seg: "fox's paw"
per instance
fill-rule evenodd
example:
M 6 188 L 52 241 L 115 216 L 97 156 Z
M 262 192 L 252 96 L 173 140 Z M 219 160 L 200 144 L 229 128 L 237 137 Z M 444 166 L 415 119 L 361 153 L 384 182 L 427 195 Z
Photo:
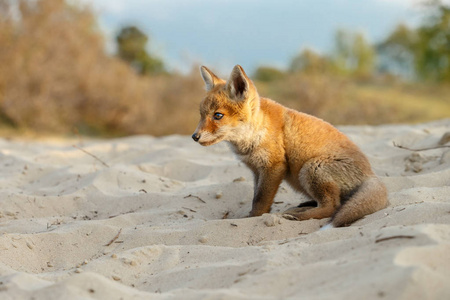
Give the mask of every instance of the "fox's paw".
M 253 210 L 249 213 L 248 217 L 256 217 L 261 216 L 265 213 L 269 213 L 269 211 L 253 211 Z
M 288 209 L 282 213 L 282 215 L 285 219 L 292 220 L 300 221 L 302 220 L 309 219 L 304 217 L 303 218 L 303 213 L 315 207 L 311 207 L 307 206 L 305 207 L 293 207 Z
M 283 212 L 282 217 L 288 220 L 298 221 L 299 220 L 298 218 L 294 216 L 289 214 L 284 213 Z

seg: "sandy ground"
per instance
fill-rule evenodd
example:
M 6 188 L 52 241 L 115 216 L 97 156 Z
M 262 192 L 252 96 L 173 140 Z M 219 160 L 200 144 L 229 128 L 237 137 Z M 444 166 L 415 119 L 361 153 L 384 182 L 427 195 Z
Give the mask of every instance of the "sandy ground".
M 450 299 L 450 147 L 417 152 L 395 148 L 392 142 L 412 148 L 435 147 L 450 128 L 450 119 L 431 123 L 411 126 L 341 127 L 367 154 L 377 174 L 382 178 L 389 190 L 389 207 L 358 221 L 349 227 L 317 231 L 328 220 L 291 221 L 281 218 L 278 213 L 307 199 L 283 184 L 277 195 L 271 213 L 255 218 L 245 218 L 250 211 L 253 188 L 251 173 L 234 156 L 225 143 L 205 148 L 185 136 L 171 136 L 160 138 L 141 136 L 110 140 L 80 141 L 29 141 L 0 139 L 0 299 L 334 299 Z M 92 156 L 73 146 L 75 144 L 96 157 Z

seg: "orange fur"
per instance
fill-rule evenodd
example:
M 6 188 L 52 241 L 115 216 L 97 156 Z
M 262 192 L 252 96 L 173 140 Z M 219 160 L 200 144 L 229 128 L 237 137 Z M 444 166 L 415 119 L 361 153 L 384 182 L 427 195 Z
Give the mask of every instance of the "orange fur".
M 255 185 L 253 202 L 250 216 L 258 216 L 269 212 L 280 183 L 285 180 L 296 190 L 309 196 L 312 200 L 309 206 L 302 205 L 289 209 L 284 213 L 287 218 L 298 220 L 332 217 L 332 226 L 345 226 L 366 215 L 387 207 L 387 193 L 383 184 L 374 174 L 366 157 L 355 144 L 329 123 L 312 116 L 287 108 L 269 99 L 260 97 L 254 85 L 238 64 L 233 70 L 228 81 L 222 80 L 205 67 L 201 67 L 201 74 L 206 84 L 207 94 L 200 105 L 201 119 L 192 138 L 202 145 L 207 146 L 223 141 L 229 142 L 233 150 L 253 172 Z

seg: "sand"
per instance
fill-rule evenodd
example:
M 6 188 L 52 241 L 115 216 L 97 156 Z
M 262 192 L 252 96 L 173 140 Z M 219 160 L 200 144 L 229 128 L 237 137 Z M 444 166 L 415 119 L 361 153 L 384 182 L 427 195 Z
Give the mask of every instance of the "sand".
M 203 148 L 186 136 L 170 136 L 159 138 L 139 136 L 108 140 L 45 140 L 0 139 L 0 299 L 334 299 L 450 299 L 450 147 L 417 152 L 394 147 L 393 143 L 412 148 L 437 147 L 444 134 L 450 131 L 450 119 L 419 125 L 401 125 L 340 127 L 369 157 L 375 171 L 388 187 L 390 205 L 385 209 L 361 219 L 349 227 L 318 231 L 328 220 L 290 221 L 280 217 L 280 212 L 307 199 L 295 193 L 284 182 L 277 195 L 271 213 L 255 218 L 246 218 L 250 210 L 253 188 L 251 173 L 234 156 L 225 143 Z

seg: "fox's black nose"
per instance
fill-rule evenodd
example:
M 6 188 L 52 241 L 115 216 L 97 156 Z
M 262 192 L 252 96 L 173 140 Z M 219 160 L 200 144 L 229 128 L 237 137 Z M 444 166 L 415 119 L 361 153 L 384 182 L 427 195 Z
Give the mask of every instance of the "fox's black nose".
M 194 133 L 192 136 L 193 140 L 197 142 L 198 142 L 199 138 L 200 140 L 200 135 L 198 133 Z

